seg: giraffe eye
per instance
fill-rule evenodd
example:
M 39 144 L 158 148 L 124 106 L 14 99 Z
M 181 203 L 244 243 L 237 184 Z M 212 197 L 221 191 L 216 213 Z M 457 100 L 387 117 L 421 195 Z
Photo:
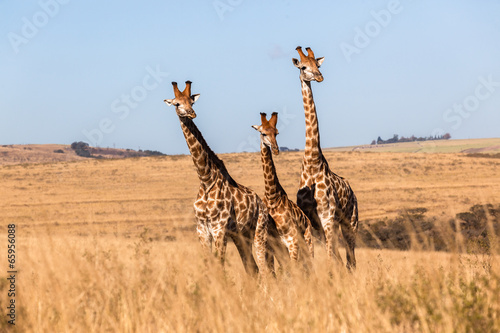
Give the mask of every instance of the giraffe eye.
M 306 66 L 302 66 L 301 69 L 301 70 L 305 70 L 306 68 Z
M 180 105 L 180 103 L 175 103 L 174 106 L 179 107 Z

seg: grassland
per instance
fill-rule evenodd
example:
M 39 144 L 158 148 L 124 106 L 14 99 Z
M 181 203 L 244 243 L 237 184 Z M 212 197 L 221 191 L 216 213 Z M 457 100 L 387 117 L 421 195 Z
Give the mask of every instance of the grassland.
M 197 192 L 198 180 L 190 156 L 167 156 L 113 160 L 90 159 L 33 164 L 4 165 L 0 167 L 2 190 L 0 194 L 1 234 L 6 235 L 6 224 L 17 224 L 18 259 L 17 330 L 21 332 L 203 332 L 236 331 L 303 332 L 496 332 L 500 330 L 500 275 L 498 242 L 494 241 L 490 255 L 480 255 L 457 252 L 390 251 L 364 248 L 362 243 L 357 253 L 358 269 L 353 275 L 335 266 L 328 275 L 324 247 L 316 245 L 315 271 L 308 277 L 293 268 L 289 274 L 279 273 L 277 280 L 265 281 L 252 280 L 246 276 L 234 246 L 229 244 L 227 263 L 224 271 L 210 260 L 205 262 L 195 235 L 192 203 Z M 500 159 L 473 157 L 458 153 L 432 153 L 343 152 L 325 151 L 332 170 L 349 179 L 358 197 L 361 221 L 393 218 L 403 209 L 426 208 L 428 214 L 443 222 L 475 204 L 500 203 Z M 263 180 L 259 154 L 220 154 L 235 179 L 263 194 Z M 276 160 L 278 173 L 284 187 L 293 200 L 297 189 L 302 152 L 281 153 Z M 6 269 L 2 269 L 0 287 L 0 307 L 5 310 L 7 298 Z M 0 330 L 9 329 L 2 318 Z
M 354 151 L 389 152 L 422 153 L 496 153 L 500 152 L 500 138 L 488 138 L 484 139 L 469 139 L 426 141 L 419 141 L 388 144 L 376 145 L 365 145 L 345 147 L 328 148 L 327 151 L 335 152 L 348 151 Z
M 13 165 L 27 163 L 42 163 L 66 161 L 82 160 L 83 158 L 76 155 L 69 145 L 49 144 L 32 144 L 28 145 L 0 145 L 0 165 Z M 62 151 L 62 153 L 57 153 L 54 151 Z

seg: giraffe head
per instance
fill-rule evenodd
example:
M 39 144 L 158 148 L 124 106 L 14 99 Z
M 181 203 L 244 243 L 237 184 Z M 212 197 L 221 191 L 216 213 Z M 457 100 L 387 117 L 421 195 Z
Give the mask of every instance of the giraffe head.
M 325 57 L 315 58 L 312 50 L 308 46 L 305 50 L 309 53 L 306 55 L 304 54 L 301 47 L 299 45 L 296 49 L 300 56 L 300 61 L 293 57 L 292 61 L 295 66 L 300 69 L 300 79 L 304 81 L 314 81 L 321 82 L 323 81 L 323 77 L 319 69 L 324 60 Z
M 276 127 L 278 114 L 275 112 L 273 112 L 269 120 L 266 119 L 266 113 L 261 113 L 261 119 L 262 125 L 252 125 L 253 128 L 261 133 L 261 143 L 265 145 L 271 149 L 274 155 L 279 155 L 279 147 L 277 143 L 276 137 L 279 133 Z
M 179 90 L 176 82 L 172 82 L 175 98 L 173 99 L 165 99 L 164 102 L 168 105 L 174 105 L 176 109 L 176 112 L 179 117 L 187 117 L 191 119 L 196 118 L 196 113 L 192 107 L 200 95 L 198 94 L 191 95 L 191 81 L 186 81 L 186 86 L 183 92 Z

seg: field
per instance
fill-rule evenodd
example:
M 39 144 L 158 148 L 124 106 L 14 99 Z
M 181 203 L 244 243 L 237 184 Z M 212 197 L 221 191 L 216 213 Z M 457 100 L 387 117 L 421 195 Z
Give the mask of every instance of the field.
M 308 277 L 292 266 L 289 273 L 279 272 L 276 280 L 254 280 L 246 276 L 234 246 L 230 243 L 224 271 L 210 258 L 205 261 L 196 237 L 192 206 L 198 187 L 198 180 L 190 155 L 119 159 L 77 159 L 39 163 L 4 163 L 0 168 L 2 188 L 0 195 L 1 233 L 6 236 L 8 224 L 16 224 L 18 278 L 16 288 L 17 332 L 204 332 L 236 331 L 301 332 L 498 332 L 500 328 L 500 277 L 498 240 L 492 239 L 490 253 L 420 251 L 417 247 L 407 251 L 368 248 L 361 243 L 357 251 L 358 269 L 351 275 L 339 266 L 328 270 L 324 247 L 317 242 L 313 273 Z M 358 198 L 361 223 L 397 218 L 404 210 L 425 208 L 428 216 L 443 224 L 476 204 L 500 204 L 500 159 L 453 152 L 439 153 L 379 152 L 368 148 L 351 151 L 324 150 L 331 168 L 349 180 Z M 263 178 L 259 153 L 220 154 L 233 178 L 263 194 Z M 276 158 L 278 174 L 283 186 L 294 201 L 297 189 L 302 152 L 285 152 Z M 6 269 L 1 269 L 0 306 L 6 312 L 7 296 Z M 9 329 L 3 316 L 0 332 Z M 469 142 L 466 149 L 479 147 Z M 458 237 L 450 241 L 458 243 L 464 241 Z
M 395 152 L 418 153 L 496 153 L 500 152 L 500 138 L 487 138 L 485 139 L 464 139 L 454 140 L 422 141 L 409 142 L 375 145 L 367 145 L 344 147 L 328 148 L 327 151 L 337 152 L 344 151 L 360 151 L 383 152 Z

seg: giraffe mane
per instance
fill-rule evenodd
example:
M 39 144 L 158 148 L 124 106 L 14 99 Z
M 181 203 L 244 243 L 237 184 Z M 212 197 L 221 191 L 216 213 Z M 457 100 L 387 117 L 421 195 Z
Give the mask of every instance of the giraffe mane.
M 224 163 L 213 151 L 209 146 L 201 133 L 198 128 L 191 119 L 185 118 L 184 121 L 191 123 L 189 127 L 196 138 L 199 142 L 202 147 L 207 153 L 210 160 L 224 177 L 224 178 L 228 180 L 231 185 L 236 187 L 238 186 L 237 182 L 233 179 L 227 170 Z

